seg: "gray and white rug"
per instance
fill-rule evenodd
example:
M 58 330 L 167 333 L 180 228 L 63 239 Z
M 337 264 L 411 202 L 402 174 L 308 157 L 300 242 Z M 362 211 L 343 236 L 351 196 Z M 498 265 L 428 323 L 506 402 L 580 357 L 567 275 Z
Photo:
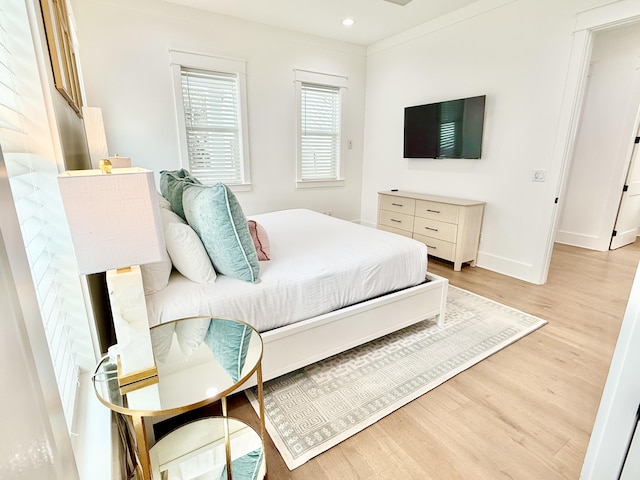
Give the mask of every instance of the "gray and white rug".
M 544 325 L 546 321 L 458 288 L 449 286 L 445 324 L 439 328 L 433 319 L 424 321 L 374 341 L 265 383 L 264 387 L 266 428 L 288 467 L 292 470 L 353 435 L 468 368 Z M 247 395 L 257 412 L 258 406 L 254 389 L 247 390 Z

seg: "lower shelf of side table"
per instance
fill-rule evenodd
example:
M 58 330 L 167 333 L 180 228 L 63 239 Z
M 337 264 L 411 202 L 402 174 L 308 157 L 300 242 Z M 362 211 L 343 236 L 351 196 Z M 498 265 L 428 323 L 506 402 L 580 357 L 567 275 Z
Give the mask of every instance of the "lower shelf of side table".
M 224 417 L 208 417 L 182 425 L 160 439 L 149 451 L 153 480 L 225 479 L 230 478 L 236 480 L 253 480 L 264 479 L 266 472 L 266 464 L 261 436 L 254 430 L 239 419 Z M 231 466 L 231 474 L 228 478 L 227 465 L 229 459 Z

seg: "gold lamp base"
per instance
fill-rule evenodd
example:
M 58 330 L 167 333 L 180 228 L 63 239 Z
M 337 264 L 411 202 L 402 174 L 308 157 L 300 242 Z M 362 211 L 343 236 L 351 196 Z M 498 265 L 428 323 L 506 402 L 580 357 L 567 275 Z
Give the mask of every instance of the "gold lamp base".
M 117 357 L 117 362 L 118 380 L 120 391 L 123 394 L 151 385 L 158 383 L 158 377 L 157 368 L 155 365 L 151 367 L 125 374 L 122 371 L 120 356 L 119 354 Z

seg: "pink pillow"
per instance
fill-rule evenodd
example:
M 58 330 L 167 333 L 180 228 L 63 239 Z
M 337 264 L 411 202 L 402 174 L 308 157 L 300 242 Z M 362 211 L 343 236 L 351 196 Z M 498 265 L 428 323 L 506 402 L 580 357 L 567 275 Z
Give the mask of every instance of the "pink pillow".
M 248 220 L 248 228 L 256 250 L 258 257 L 258 261 L 266 261 L 270 260 L 270 246 L 269 239 L 265 230 L 260 224 L 253 220 Z

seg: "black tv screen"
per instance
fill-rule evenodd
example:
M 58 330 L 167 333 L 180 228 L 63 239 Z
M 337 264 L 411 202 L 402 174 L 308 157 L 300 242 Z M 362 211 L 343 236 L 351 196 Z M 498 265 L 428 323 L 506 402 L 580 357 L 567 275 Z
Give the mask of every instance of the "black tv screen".
M 409 107 L 405 107 L 404 126 L 404 158 L 454 158 L 477 159 L 481 157 L 485 105 L 486 95 Z

